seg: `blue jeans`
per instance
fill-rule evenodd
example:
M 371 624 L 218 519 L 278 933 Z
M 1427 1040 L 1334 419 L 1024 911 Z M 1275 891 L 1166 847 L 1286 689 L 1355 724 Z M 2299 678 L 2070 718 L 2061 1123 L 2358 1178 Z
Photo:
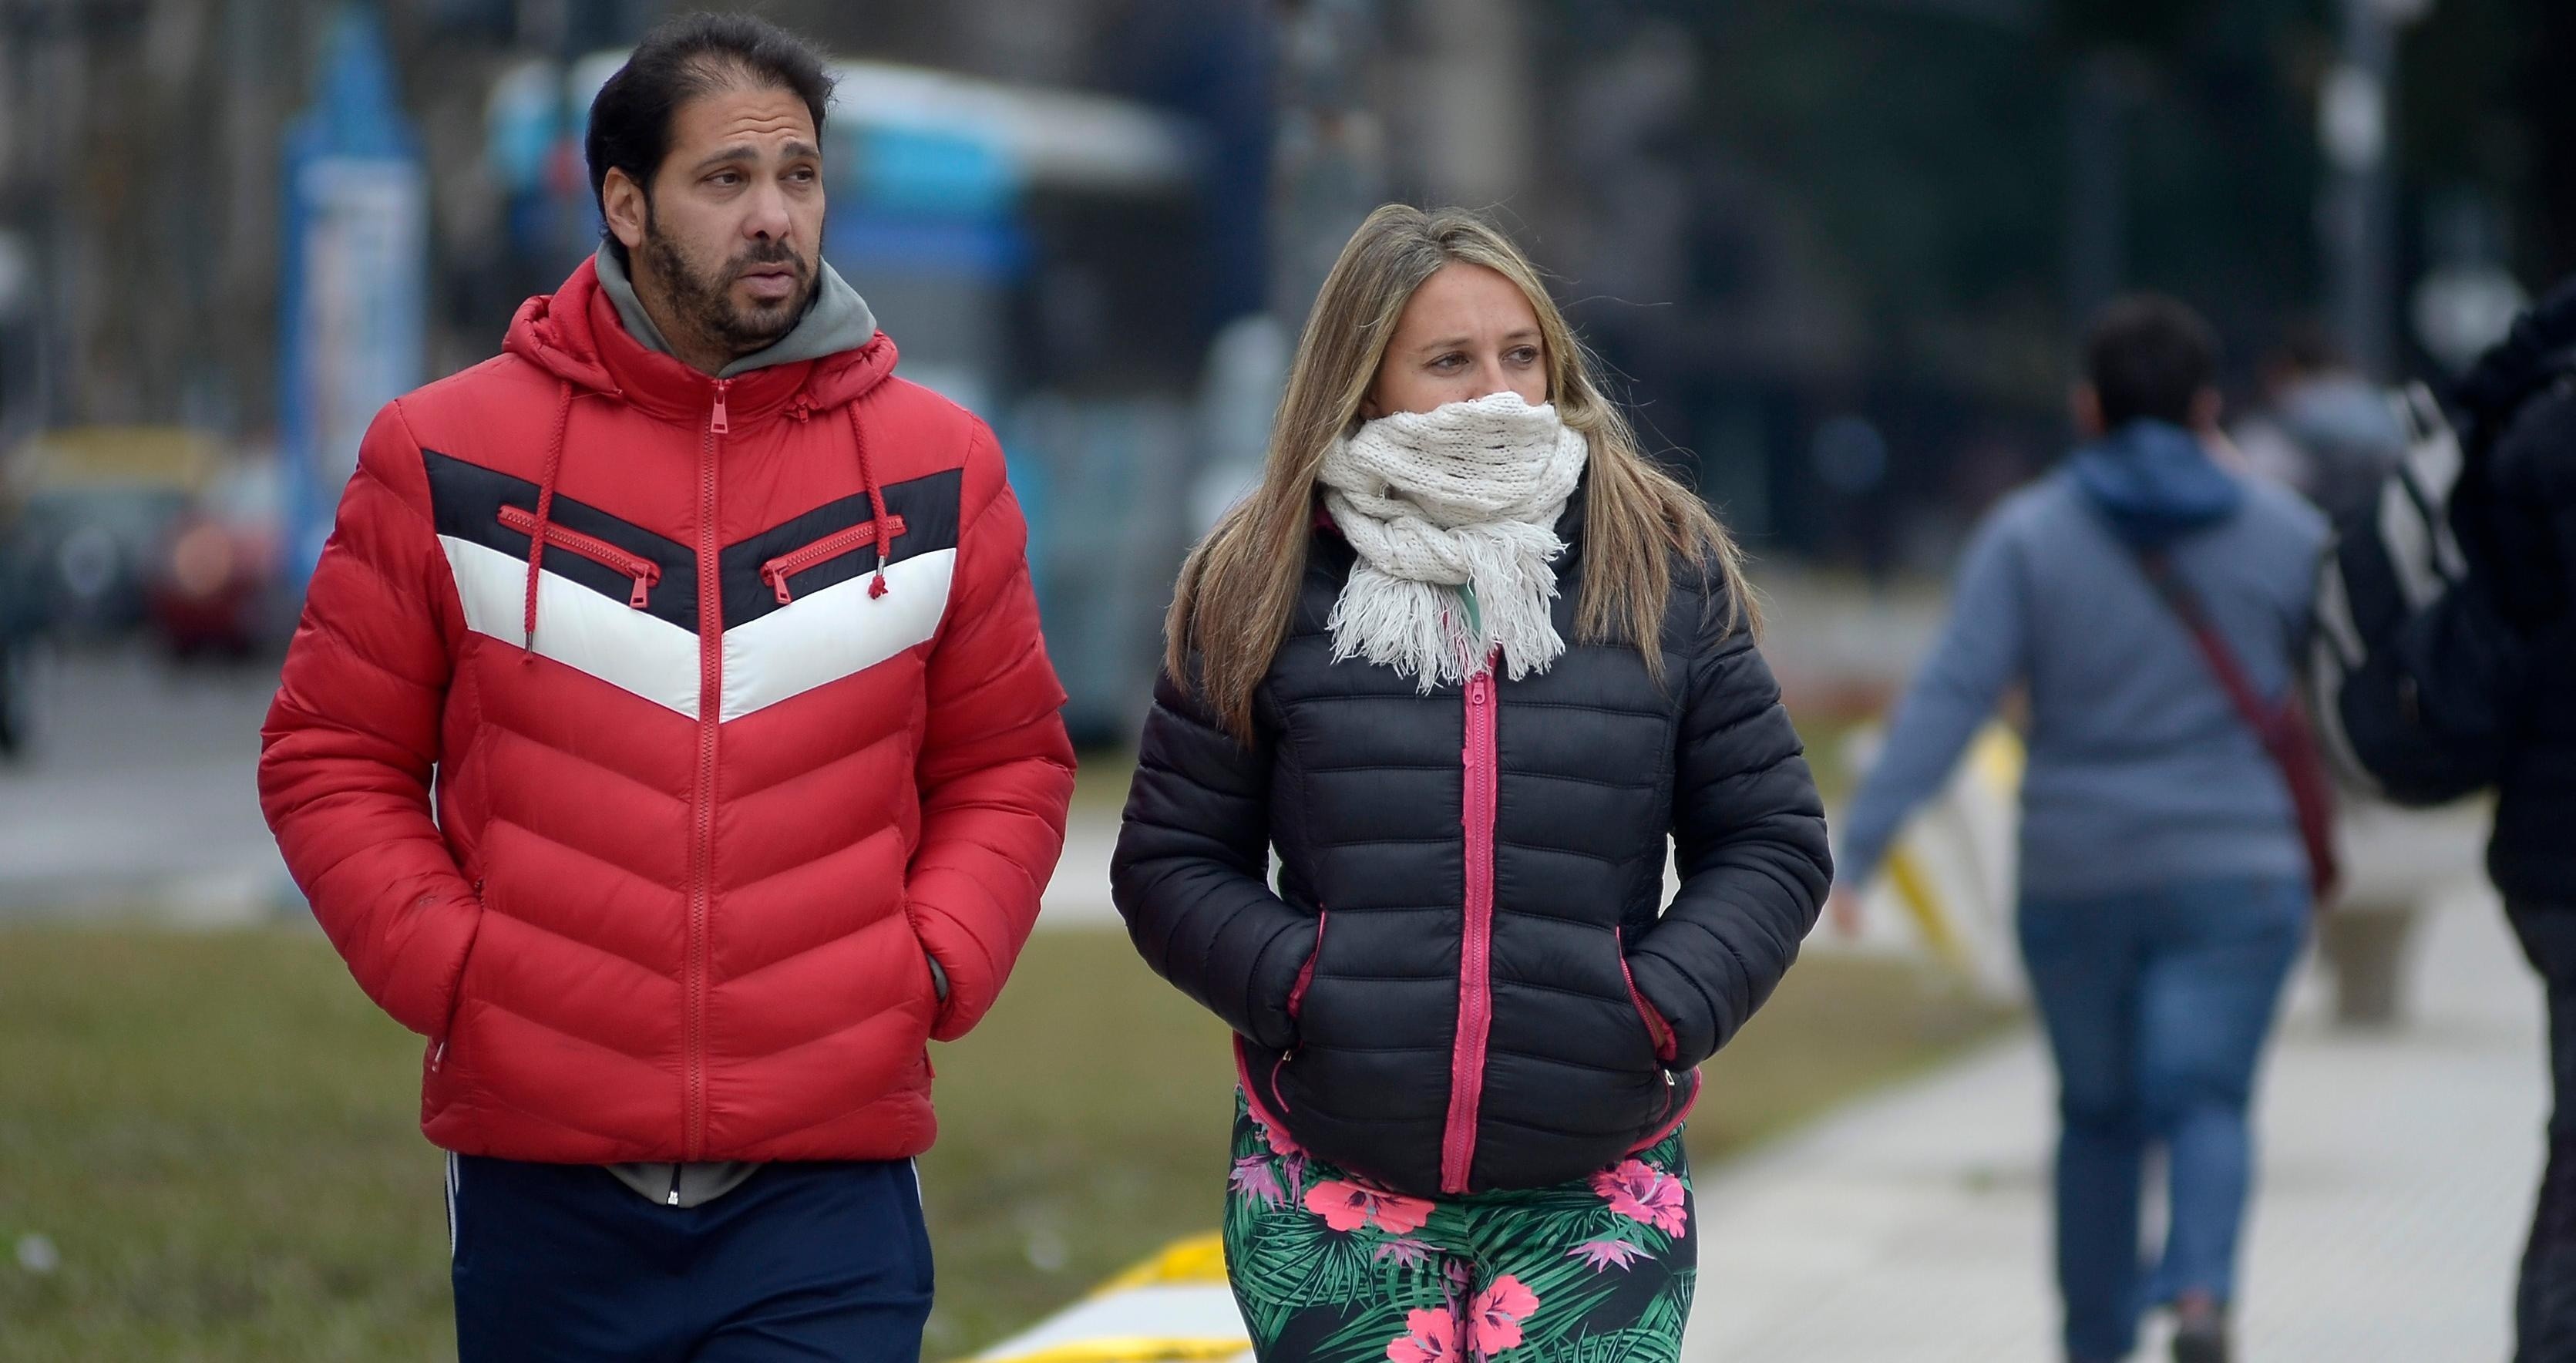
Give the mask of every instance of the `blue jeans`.
M 2056 1169 L 2057 1271 L 2065 1306 L 2065 1345 L 2072 1358 L 2114 1360 L 2131 1352 L 2144 1310 L 2194 1292 L 2227 1302 L 2254 1161 L 2247 1112 L 2256 1068 L 2284 981 L 2302 946 L 2310 900 L 2304 882 L 2288 879 L 2233 878 L 2175 883 L 2135 893 L 2068 901 L 2024 898 L 2018 923 L 2022 950 L 2060 1077 L 2061 1135 Z M 2171 1212 L 2160 1262 L 2151 1273 L 2142 1264 L 2140 1219 L 2146 1155 L 2157 1144 L 2166 1150 Z

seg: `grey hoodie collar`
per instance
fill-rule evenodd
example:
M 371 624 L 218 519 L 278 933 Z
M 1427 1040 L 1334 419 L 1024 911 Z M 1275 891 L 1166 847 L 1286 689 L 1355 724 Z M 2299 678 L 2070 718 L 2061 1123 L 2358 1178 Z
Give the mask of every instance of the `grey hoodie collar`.
M 728 379 L 762 368 L 815 359 L 865 346 L 877 332 L 876 320 L 863 298 L 827 261 L 820 264 L 821 283 L 808 310 L 788 334 L 768 348 L 736 359 L 716 376 Z M 642 304 L 625 269 L 603 245 L 594 256 L 596 274 L 628 333 L 647 348 L 667 355 L 674 353 Z

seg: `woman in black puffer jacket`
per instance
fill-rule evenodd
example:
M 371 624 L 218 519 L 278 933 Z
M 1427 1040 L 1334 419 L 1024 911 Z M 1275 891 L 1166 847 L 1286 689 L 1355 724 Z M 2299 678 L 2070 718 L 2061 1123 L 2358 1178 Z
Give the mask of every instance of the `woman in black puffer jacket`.
M 1773 678 L 1753 644 L 1755 622 L 1734 546 L 1696 497 L 1642 459 L 1626 424 L 1587 378 L 1581 350 L 1524 257 L 1473 215 L 1387 207 L 1359 228 L 1317 298 L 1277 420 L 1263 484 L 1218 525 L 1185 566 L 1113 868 L 1114 897 L 1146 962 L 1235 1029 L 1244 1093 L 1226 1230 L 1233 1285 L 1263 1359 L 1442 1359 L 1518 1346 L 1672 1358 L 1687 1309 L 1694 1253 L 1678 1127 L 1698 1093 L 1697 1066 L 1735 1034 L 1788 970 L 1831 879 L 1821 807 Z M 1677 850 L 1680 893 L 1661 903 L 1667 846 Z

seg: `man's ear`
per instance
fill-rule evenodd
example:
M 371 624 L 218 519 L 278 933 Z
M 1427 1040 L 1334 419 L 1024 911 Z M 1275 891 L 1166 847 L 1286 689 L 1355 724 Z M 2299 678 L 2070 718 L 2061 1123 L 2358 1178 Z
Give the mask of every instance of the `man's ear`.
M 613 167 L 606 172 L 602 188 L 602 212 L 607 226 L 616 239 L 631 252 L 640 247 L 645 240 L 650 211 L 646 189 L 621 169 Z
M 2098 390 L 2090 382 L 2076 385 L 2070 395 L 2069 410 L 2078 435 L 2085 440 L 2097 439 L 2106 433 Z

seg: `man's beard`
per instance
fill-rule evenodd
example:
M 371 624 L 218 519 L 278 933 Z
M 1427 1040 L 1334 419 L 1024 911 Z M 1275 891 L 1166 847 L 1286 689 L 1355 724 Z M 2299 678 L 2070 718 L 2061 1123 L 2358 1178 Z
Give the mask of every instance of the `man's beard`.
M 702 338 L 737 358 L 769 347 L 787 335 L 802 318 L 817 289 L 816 270 L 782 241 L 758 242 L 710 273 L 695 271 L 672 240 L 660 234 L 648 216 L 642 249 L 663 286 L 676 321 L 697 331 Z M 798 287 L 784 299 L 741 306 L 733 300 L 730 289 L 744 271 L 763 265 L 785 265 L 793 272 Z

